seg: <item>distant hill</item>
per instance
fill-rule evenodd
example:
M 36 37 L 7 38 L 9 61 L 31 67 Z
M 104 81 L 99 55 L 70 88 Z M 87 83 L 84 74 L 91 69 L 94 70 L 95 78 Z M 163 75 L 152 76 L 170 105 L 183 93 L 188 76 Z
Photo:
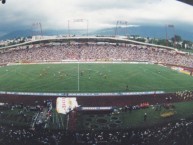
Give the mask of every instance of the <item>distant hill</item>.
M 25 29 L 27 30 L 23 30 L 13 31 L 8 33 L 0 37 L 0 40 L 12 39 L 20 37 L 26 37 L 34 35 L 38 35 L 39 34 L 40 36 L 40 33 L 37 34 L 37 33 L 32 32 L 32 30 Z M 42 32 L 42 34 L 47 36 L 56 35 L 68 35 L 68 30 L 46 30 Z M 82 34 L 81 35 L 83 34 L 84 36 L 85 30 L 84 31 L 82 30 L 72 30 L 70 31 L 72 35 L 75 34 L 75 35 L 80 34 L 78 35 Z
M 155 27 L 149 26 L 140 26 L 138 27 L 120 28 L 117 29 L 117 35 L 137 35 L 145 37 L 157 38 L 164 39 L 166 38 L 166 31 L 165 27 L 159 27 L 153 26 Z M 189 30 L 175 29 L 175 35 L 179 35 L 181 36 L 183 40 L 188 40 L 193 42 L 193 32 L 187 31 Z M 104 29 L 98 30 L 94 32 L 93 33 L 93 34 L 98 35 L 105 35 L 114 36 L 115 34 L 115 28 L 107 28 L 109 29 Z M 169 28 L 168 29 L 168 38 L 170 38 L 174 36 L 174 34 L 173 29 Z M 125 33 L 128 32 L 127 34 Z
M 25 30 L 21 30 L 15 31 L 8 33 L 5 35 L 1 37 L 0 36 L 0 40 L 12 39 L 15 38 L 22 37 L 26 37 L 30 36 L 35 35 L 33 31 L 32 33 L 32 30 L 27 30 L 27 29 Z M 68 31 L 60 30 L 47 30 L 43 32 L 43 35 L 49 35 L 47 36 L 53 35 L 57 35 L 62 34 L 67 32 Z M 37 33 L 36 34 L 37 36 Z
M 20 30 L 16 31 L 10 32 L 0 37 L 0 40 L 12 39 L 20 37 L 27 37 L 32 35 L 32 31 L 30 30 Z
M 120 28 L 118 28 L 117 34 L 120 35 L 137 35 L 145 37 L 158 38 L 165 39 L 166 35 L 166 32 L 165 27 L 153 26 L 140 26 L 138 27 Z M 7 34 L 1 37 L 0 36 L 0 40 L 13 39 L 13 38 L 22 37 L 32 36 L 32 34 L 33 34 L 31 30 L 17 30 L 19 31 L 14 31 Z M 99 35 L 110 36 L 114 36 L 115 34 L 115 28 L 105 28 L 107 29 L 102 29 L 93 31 L 89 30 L 89 35 Z M 180 35 L 181 36 L 183 40 L 188 40 L 193 42 L 193 32 L 188 31 L 190 30 L 182 29 L 177 29 L 176 27 L 175 31 L 176 35 Z M 65 30 L 44 30 L 43 33 L 43 35 L 67 35 L 69 31 Z M 71 30 L 71 34 L 81 35 L 85 35 L 86 32 L 82 30 Z M 170 28 L 168 28 L 168 38 L 170 38 L 174 36 L 174 33 L 172 29 Z M 128 34 L 125 33 L 128 32 Z

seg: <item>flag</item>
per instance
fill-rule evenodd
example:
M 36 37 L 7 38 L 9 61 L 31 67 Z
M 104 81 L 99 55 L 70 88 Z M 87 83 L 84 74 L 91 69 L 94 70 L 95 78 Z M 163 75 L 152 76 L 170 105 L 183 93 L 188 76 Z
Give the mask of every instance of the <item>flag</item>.
M 73 22 L 83 22 L 85 20 L 83 19 L 74 19 Z
M 76 98 L 72 98 L 58 97 L 56 101 L 56 109 L 58 113 L 66 114 L 70 111 L 77 107 L 78 107 L 78 102 L 77 104 Z

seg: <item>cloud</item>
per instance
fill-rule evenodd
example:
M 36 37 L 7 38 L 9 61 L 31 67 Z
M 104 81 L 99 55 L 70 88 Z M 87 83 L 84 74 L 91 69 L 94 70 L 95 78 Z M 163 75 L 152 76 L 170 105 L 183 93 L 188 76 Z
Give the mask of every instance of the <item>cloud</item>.
M 33 23 L 40 22 L 42 23 L 43 29 L 68 29 L 68 20 L 70 20 L 70 24 L 71 28 L 85 28 L 87 24 L 86 24 L 87 20 L 83 23 L 73 23 L 72 20 L 82 18 L 88 20 L 89 29 L 94 29 L 108 27 L 115 27 L 117 20 L 121 20 L 126 21 L 131 25 L 163 25 L 171 23 L 175 25 L 182 24 L 192 26 L 193 24 L 193 20 L 191 15 L 193 12 L 193 7 L 174 0 L 111 0 L 8 0 L 5 5 L 0 4 L 0 34 L 10 31 L 21 29 L 31 29 Z

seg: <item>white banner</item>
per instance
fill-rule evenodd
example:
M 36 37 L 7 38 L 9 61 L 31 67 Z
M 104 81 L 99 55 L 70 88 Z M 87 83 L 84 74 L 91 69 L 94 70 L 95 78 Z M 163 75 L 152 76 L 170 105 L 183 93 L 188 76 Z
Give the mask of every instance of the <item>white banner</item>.
M 58 97 L 56 101 L 56 109 L 58 113 L 66 114 L 70 111 L 77 107 L 78 107 L 78 102 L 77 104 L 76 98 L 70 98 Z

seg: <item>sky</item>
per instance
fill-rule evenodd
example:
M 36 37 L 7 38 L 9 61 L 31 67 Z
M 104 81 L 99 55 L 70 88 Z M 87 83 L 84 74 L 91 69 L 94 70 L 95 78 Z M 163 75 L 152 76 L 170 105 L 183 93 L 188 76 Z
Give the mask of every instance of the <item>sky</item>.
M 178 27 L 187 26 L 184 28 L 191 29 L 193 25 L 193 6 L 188 5 L 174 0 L 7 0 L 6 4 L 0 4 L 0 36 L 12 31 L 26 29 L 31 29 L 36 26 L 32 25 L 40 22 L 44 30 L 46 29 L 63 30 L 68 28 L 68 22 L 71 29 L 77 29 L 86 28 L 88 23 L 89 29 L 97 29 L 115 27 L 117 21 L 127 21 L 130 27 L 136 26 L 147 25 L 158 25 L 163 26 L 167 24 L 172 24 Z M 74 22 L 78 19 L 83 19 L 83 22 Z

